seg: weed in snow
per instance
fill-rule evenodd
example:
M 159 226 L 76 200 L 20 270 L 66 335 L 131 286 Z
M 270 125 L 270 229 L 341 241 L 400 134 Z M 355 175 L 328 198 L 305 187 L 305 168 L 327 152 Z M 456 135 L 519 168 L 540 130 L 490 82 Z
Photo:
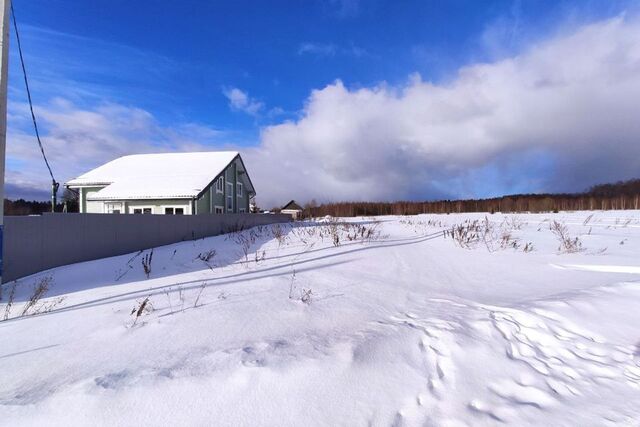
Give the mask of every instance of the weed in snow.
M 312 297 L 313 293 L 311 288 L 308 289 L 304 288 L 301 290 L 299 296 L 296 296 L 295 290 L 297 289 L 296 284 L 296 273 L 294 269 L 293 271 L 290 283 L 289 296 L 288 296 L 290 300 L 299 300 L 305 304 L 310 305 L 312 301 Z
M 207 251 L 198 254 L 197 258 L 206 263 L 207 263 L 216 256 L 216 252 L 217 253 L 215 249 Z
M 455 225 L 450 229 L 444 232 L 444 237 L 450 237 L 461 247 L 467 249 L 475 249 L 479 244 L 483 244 L 490 253 L 499 250 L 511 249 L 517 250 L 522 247 L 521 240 L 513 235 L 513 231 L 519 230 L 526 224 L 516 217 L 505 218 L 497 227 L 486 215 L 484 221 L 467 219 L 463 223 Z M 526 253 L 533 251 L 533 243 L 527 242 L 522 251 Z
M 132 327 L 136 325 L 141 316 L 151 313 L 153 310 L 153 306 L 150 300 L 150 296 L 148 296 L 142 300 L 138 300 L 136 306 L 134 306 L 130 314 L 130 315 L 134 317 L 134 320 L 131 326 Z
M 145 255 L 142 259 L 142 262 L 143 270 L 147 278 L 148 279 L 151 272 L 151 267 L 153 255 L 153 249 L 151 249 L 151 251 Z
M 578 237 L 573 238 L 569 235 L 568 228 L 566 225 L 555 220 L 551 222 L 550 227 L 551 232 L 556 236 L 560 243 L 560 245 L 557 250 L 562 253 L 572 253 L 581 252 L 585 250 L 582 246 L 582 243 Z
M 300 299 L 304 304 L 310 305 L 312 301 L 312 296 L 313 294 L 311 289 L 302 289 Z
M 9 318 L 11 310 L 13 305 L 17 283 L 14 281 L 9 292 L 9 295 L 7 303 L 5 307 L 4 315 L 3 316 L 3 320 L 7 320 Z
M 27 315 L 30 310 L 33 309 L 38 302 L 46 293 L 48 291 L 53 279 L 51 276 L 46 276 L 41 279 L 34 286 L 33 292 L 29 299 L 23 308 L 21 316 Z
M 196 297 L 194 304 L 194 308 L 198 307 L 198 304 L 202 294 L 206 286 L 206 282 L 203 282 Z

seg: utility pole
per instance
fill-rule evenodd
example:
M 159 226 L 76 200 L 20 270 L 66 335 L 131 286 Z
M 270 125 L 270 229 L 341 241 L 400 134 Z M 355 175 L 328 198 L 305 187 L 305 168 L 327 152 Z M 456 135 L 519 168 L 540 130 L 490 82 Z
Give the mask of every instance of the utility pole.
M 3 261 L 3 242 L 4 220 L 4 186 L 5 164 L 6 131 L 7 123 L 7 92 L 8 70 L 9 32 L 10 0 L 0 0 L 0 46 L 1 50 L 0 57 L 0 284 L 2 283 Z

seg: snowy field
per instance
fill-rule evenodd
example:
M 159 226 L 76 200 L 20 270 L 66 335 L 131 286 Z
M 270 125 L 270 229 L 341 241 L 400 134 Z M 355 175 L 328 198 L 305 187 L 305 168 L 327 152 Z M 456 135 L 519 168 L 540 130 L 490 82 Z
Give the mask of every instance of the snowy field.
M 331 220 L 255 228 L 222 236 L 167 246 L 148 251 L 54 269 L 3 287 L 0 320 L 0 425 L 55 425 L 390 426 L 471 426 L 514 425 L 575 426 L 640 425 L 640 211 L 511 215 L 458 214 L 346 219 L 347 225 Z M 39 285 L 44 297 L 27 304 Z

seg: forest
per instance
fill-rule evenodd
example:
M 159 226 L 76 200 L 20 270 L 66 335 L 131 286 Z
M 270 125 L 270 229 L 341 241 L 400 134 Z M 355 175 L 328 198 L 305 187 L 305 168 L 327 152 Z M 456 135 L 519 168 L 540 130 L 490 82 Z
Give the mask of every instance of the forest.
M 304 206 L 306 217 L 315 217 L 328 215 L 340 217 L 383 215 L 412 215 L 424 213 L 436 213 L 440 214 L 468 212 L 548 212 L 590 210 L 607 210 L 640 209 L 640 178 L 615 183 L 594 185 L 583 193 L 563 194 L 520 194 L 484 199 L 421 201 L 367 202 L 343 202 L 316 204 L 312 201 Z
M 640 178 L 614 183 L 596 185 L 581 193 L 565 194 L 520 194 L 484 199 L 422 201 L 366 202 L 337 202 L 318 204 L 312 201 L 304 205 L 304 217 L 329 215 L 341 217 L 383 215 L 411 215 L 423 213 L 498 212 L 548 212 L 574 210 L 616 210 L 640 208 Z M 4 215 L 38 215 L 51 210 L 51 202 L 4 199 Z M 78 212 L 77 194 L 66 190 L 61 201 L 56 207 L 56 212 L 64 212 L 65 201 L 67 205 L 66 212 Z

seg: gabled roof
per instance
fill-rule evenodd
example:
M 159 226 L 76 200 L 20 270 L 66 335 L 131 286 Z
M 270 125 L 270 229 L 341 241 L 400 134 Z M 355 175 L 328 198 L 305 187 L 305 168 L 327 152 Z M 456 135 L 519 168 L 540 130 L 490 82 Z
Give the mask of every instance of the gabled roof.
M 298 205 L 294 200 L 291 200 L 291 201 L 281 208 L 281 210 L 303 210 L 303 208 Z
M 80 176 L 66 183 L 67 186 L 107 186 L 87 198 L 95 200 L 156 199 L 179 198 L 191 198 L 196 197 L 240 154 L 235 151 L 222 151 L 218 152 L 205 152 L 142 154 L 123 156 L 107 163 Z

